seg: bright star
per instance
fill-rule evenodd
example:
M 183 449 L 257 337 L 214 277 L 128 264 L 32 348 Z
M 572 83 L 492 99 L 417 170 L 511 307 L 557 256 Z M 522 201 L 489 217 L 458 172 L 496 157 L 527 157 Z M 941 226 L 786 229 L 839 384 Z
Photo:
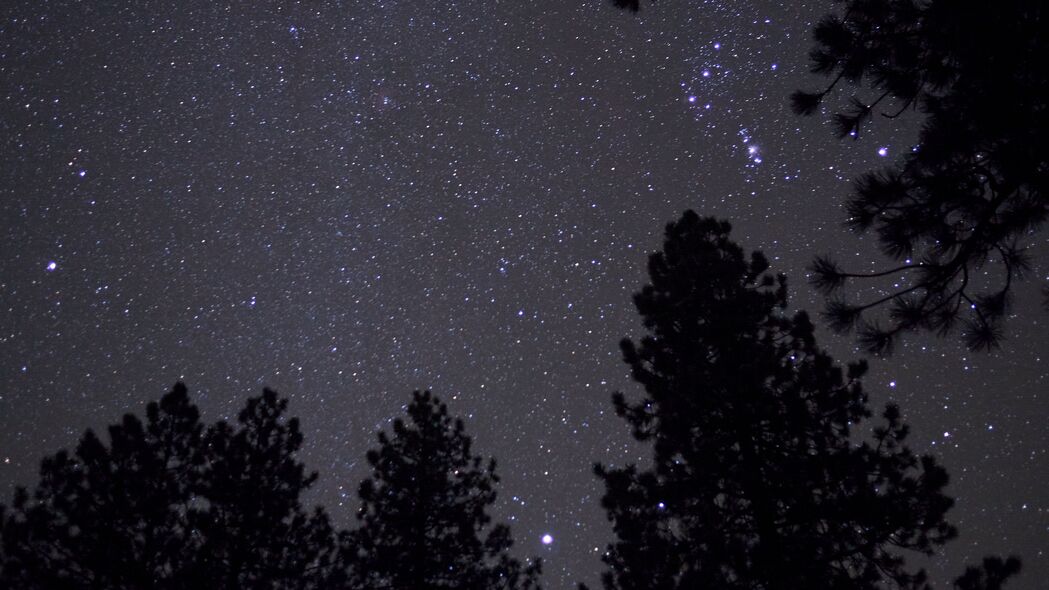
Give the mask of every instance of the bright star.
M 888 148 L 884 147 L 880 147 L 877 151 L 878 155 L 882 157 L 883 157 L 887 156 L 888 152 Z
M 51 261 L 47 264 L 46 268 L 48 272 L 55 271 L 57 268 L 57 264 L 55 261 Z
M 541 542 L 545 545 L 549 545 L 553 543 L 553 537 L 549 534 L 544 534 L 541 539 Z

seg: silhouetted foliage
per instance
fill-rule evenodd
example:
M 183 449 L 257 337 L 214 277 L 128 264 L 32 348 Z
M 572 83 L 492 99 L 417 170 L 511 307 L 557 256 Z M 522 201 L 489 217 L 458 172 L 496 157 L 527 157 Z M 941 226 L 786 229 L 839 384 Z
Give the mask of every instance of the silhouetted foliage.
M 612 4 L 618 8 L 628 10 L 634 12 L 639 12 L 640 8 L 640 0 L 609 0 L 611 4 Z
M 336 553 L 332 528 L 324 511 L 318 507 L 310 514 L 303 510 L 299 498 L 318 478 L 317 472 L 306 473 L 304 465 L 295 458 L 303 440 L 297 418 L 283 419 L 288 400 L 278 398 L 276 392 L 266 389 L 260 397 L 250 398 L 238 417 L 238 428 L 221 421 L 209 429 L 205 441 L 209 456 L 204 471 L 202 495 L 208 501 L 208 509 L 200 514 L 195 528 L 201 536 L 201 553 L 213 586 L 229 588 L 299 588 L 320 582 L 332 567 Z
M 854 304 L 835 298 L 827 312 L 837 330 L 859 328 L 861 342 L 873 352 L 887 352 L 902 332 L 925 329 L 945 335 L 962 323 L 964 341 L 970 349 L 990 349 L 1002 338 L 1002 321 L 1009 315 L 1013 282 L 1023 277 L 1030 267 L 1024 250 L 1049 214 L 1049 76 L 1044 64 L 1049 55 L 1047 4 L 1034 0 L 1006 0 L 994 3 L 946 0 L 848 0 L 840 14 L 827 15 L 814 29 L 817 46 L 811 53 L 813 71 L 833 79 L 823 92 L 796 92 L 792 98 L 796 113 L 814 115 L 827 97 L 845 82 L 872 88 L 873 98 L 853 98 L 834 118 L 839 136 L 857 135 L 877 113 L 892 119 L 909 110 L 919 110 L 925 120 L 917 148 L 899 158 L 895 166 L 866 174 L 856 182 L 855 193 L 847 204 L 848 224 L 858 232 L 874 231 L 885 255 L 901 263 L 875 273 L 845 272 L 827 257 L 816 260 L 814 284 L 831 295 L 852 279 L 881 277 L 893 280 L 890 294 Z M 864 311 L 888 306 L 887 322 L 864 321 Z
M 989 557 L 984 559 L 981 565 L 968 567 L 965 573 L 954 582 L 956 590 L 996 590 L 1002 587 L 1005 581 L 1020 571 L 1021 563 L 1017 558 L 1011 557 L 1005 560 L 995 557 Z
M 602 580 L 606 589 L 824 589 L 927 588 L 925 571 L 906 562 L 907 554 L 930 554 L 957 534 L 944 518 L 953 501 L 942 493 L 949 477 L 933 457 L 915 455 L 905 444 L 908 432 L 897 407 L 889 404 L 864 442 L 853 439 L 853 430 L 871 416 L 859 379 L 866 371 L 865 362 L 852 363 L 845 371 L 817 346 L 810 321 L 804 312 L 786 315 L 787 293 L 785 277 L 768 274 L 769 262 L 758 252 L 748 257 L 729 238 L 729 224 L 689 212 L 667 227 L 664 250 L 650 256 L 650 282 L 634 299 L 648 333 L 639 343 L 624 339 L 621 347 L 634 379 L 644 387 L 645 397 L 633 403 L 620 394 L 614 396 L 615 411 L 630 424 L 636 439 L 653 443 L 653 467 L 595 467 L 607 490 L 602 502 L 617 536 L 602 559 L 609 567 Z M 986 566 L 971 578 L 1008 577 L 1019 565 L 1012 558 L 1005 567 Z
M 32 494 L 19 487 L 9 508 L 0 510 L 2 522 L 0 553 L 0 587 L 33 589 L 100 588 L 303 588 L 318 587 L 331 566 L 335 545 L 327 516 L 319 510 L 307 517 L 298 500 L 317 475 L 307 475 L 293 456 L 302 443 L 296 420 L 283 420 L 286 402 L 267 389 L 262 397 L 250 399 L 236 429 L 224 423 L 205 429 L 181 382 L 159 401 L 148 404 L 145 423 L 131 413 L 109 428 L 109 446 L 90 430 L 85 433 L 73 455 L 63 451 L 41 461 L 40 481 Z
M 491 519 L 487 511 L 497 496 L 493 486 L 498 482 L 494 459 L 486 462 L 471 453 L 471 439 L 464 431 L 463 421 L 449 417 L 447 407 L 429 392 L 415 392 L 407 410 L 410 421 L 394 420 L 392 437 L 379 432 L 379 449 L 368 451 L 367 458 L 374 473 L 360 485 L 359 493 L 362 505 L 358 513 L 361 526 L 343 539 L 346 558 L 355 573 L 353 587 L 422 590 L 448 588 L 463 590 L 516 589 L 538 589 L 539 559 L 526 566 L 507 554 L 512 544 L 509 527 L 502 524 L 489 527 Z

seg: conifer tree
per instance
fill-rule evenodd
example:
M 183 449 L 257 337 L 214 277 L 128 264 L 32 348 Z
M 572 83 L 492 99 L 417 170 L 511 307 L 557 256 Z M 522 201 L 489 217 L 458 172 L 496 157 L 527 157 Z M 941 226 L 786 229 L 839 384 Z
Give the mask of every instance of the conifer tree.
M 407 409 L 409 421 L 394 420 L 392 436 L 379 432 L 379 448 L 368 452 L 367 459 L 374 473 L 360 485 L 360 527 L 344 538 L 344 553 L 355 577 L 351 587 L 372 589 L 425 590 L 449 588 L 459 590 L 538 589 L 539 559 L 526 566 L 507 554 L 512 544 L 509 527 L 503 524 L 492 525 L 488 511 L 497 496 L 494 487 L 497 482 L 494 459 L 486 462 L 471 452 L 472 439 L 465 433 L 462 420 L 450 417 L 446 406 L 429 392 L 415 392 Z
M 635 402 L 618 393 L 614 398 L 615 411 L 629 423 L 636 439 L 652 444 L 653 462 L 651 468 L 596 466 L 607 490 L 602 502 L 617 536 L 603 558 L 609 568 L 602 578 L 606 590 L 674 589 L 741 590 L 927 588 L 927 573 L 907 561 L 909 555 L 931 555 L 957 533 L 944 518 L 953 501 L 943 493 L 948 475 L 932 456 L 917 456 L 905 445 L 908 429 L 895 405 L 886 407 L 872 431 L 865 425 L 871 413 L 859 380 L 867 368 L 861 361 L 844 370 L 816 345 L 812 326 L 803 311 L 788 316 L 786 278 L 769 274 L 767 261 L 759 252 L 748 256 L 729 239 L 729 224 L 689 212 L 667 227 L 664 250 L 650 256 L 650 283 L 634 299 L 648 333 L 639 343 L 623 340 L 624 358 L 645 394 Z M 1018 568 L 1019 562 L 992 560 L 966 574 L 966 579 L 987 584 L 961 588 L 996 588 Z
M 39 482 L 32 493 L 19 487 L 10 508 L 0 507 L 0 587 L 27 589 L 191 589 L 207 587 L 290 588 L 319 588 L 330 573 L 335 541 L 326 515 L 320 510 L 307 517 L 300 506 L 300 497 L 317 475 L 304 475 L 303 466 L 292 457 L 302 443 L 296 420 L 282 420 L 286 402 L 269 391 L 249 401 L 236 430 L 222 422 L 206 430 L 183 384 L 179 383 L 158 402 L 147 404 L 145 423 L 131 413 L 110 428 L 108 445 L 89 429 L 73 454 L 63 451 L 42 460 Z
M 148 404 L 146 424 L 130 413 L 108 429 L 110 441 L 108 446 L 90 429 L 83 436 L 73 455 L 63 450 L 42 460 L 39 484 L 31 495 L 23 488 L 16 489 L 13 504 L 4 514 L 0 558 L 0 588 L 186 588 L 194 568 L 197 542 L 188 523 L 189 503 L 200 482 L 204 459 L 201 446 L 202 429 L 197 408 L 189 402 L 185 386 L 180 383 L 159 401 Z
M 832 296 L 826 312 L 837 330 L 857 329 L 862 343 L 873 352 L 887 352 L 904 332 L 924 329 L 946 335 L 960 325 L 966 345 L 975 350 L 995 347 L 1003 334 L 1002 322 L 1010 313 L 1014 285 L 1030 271 L 1028 249 L 1049 214 L 1049 75 L 1044 65 L 1049 53 L 1049 8 L 1043 1 L 1005 0 L 992 4 L 967 0 L 841 0 L 842 10 L 823 19 L 814 30 L 817 46 L 812 52 L 812 70 L 833 80 L 821 92 L 796 92 L 792 99 L 796 113 L 813 116 L 844 83 L 871 88 L 871 96 L 853 96 L 833 118 L 839 137 L 858 136 L 869 122 L 915 111 L 924 123 L 915 149 L 902 149 L 894 165 L 861 176 L 847 205 L 848 225 L 858 232 L 874 232 L 884 254 L 896 262 L 877 272 L 847 272 L 830 257 L 819 257 L 813 265 L 815 285 Z M 864 278 L 883 281 L 888 294 L 848 300 L 842 294 L 842 287 Z
M 335 564 L 334 533 L 326 513 L 318 506 L 311 515 L 302 508 L 300 496 L 317 480 L 317 472 L 307 473 L 304 466 L 295 456 L 304 441 L 297 418 L 283 419 L 288 403 L 266 388 L 261 397 L 249 398 L 238 418 L 238 428 L 221 421 L 210 428 L 204 438 L 210 458 L 205 467 L 201 494 L 207 499 L 208 508 L 198 514 L 195 524 L 202 538 L 201 554 L 211 585 L 228 588 L 270 588 L 274 589 L 322 587 Z

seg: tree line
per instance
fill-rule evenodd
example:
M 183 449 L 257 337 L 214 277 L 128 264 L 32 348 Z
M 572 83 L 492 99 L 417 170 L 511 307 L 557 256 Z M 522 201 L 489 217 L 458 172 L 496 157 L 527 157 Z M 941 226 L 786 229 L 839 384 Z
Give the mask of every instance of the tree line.
M 649 257 L 650 282 L 633 299 L 648 334 L 638 342 L 623 340 L 623 357 L 644 393 L 638 400 L 616 393 L 612 403 L 636 439 L 652 448 L 652 467 L 596 465 L 595 473 L 606 489 L 601 501 L 616 536 L 603 556 L 605 589 L 928 589 L 928 575 L 911 557 L 932 556 L 958 533 L 945 517 L 953 502 L 944 492 L 949 475 L 933 456 L 915 454 L 907 445 L 908 428 L 898 407 L 887 405 L 876 419 L 860 382 L 867 365 L 861 361 L 843 367 L 817 346 L 812 323 L 804 312 L 787 313 L 787 278 L 769 273 L 767 259 L 759 252 L 748 254 L 731 240 L 729 223 L 688 212 L 667 227 L 663 249 Z M 414 392 L 405 419 L 397 418 L 366 457 L 373 473 L 360 484 L 357 527 L 336 532 L 326 509 L 303 507 L 302 496 L 318 479 L 296 456 L 303 442 L 298 420 L 286 416 L 287 402 L 270 389 L 248 400 L 234 423 L 205 424 L 180 382 L 169 393 L 146 407 L 144 419 L 130 413 L 108 429 L 108 441 L 87 430 L 73 453 L 62 451 L 42 460 L 39 481 L 32 493 L 19 487 L 10 505 L 0 508 L 0 586 L 27 589 L 164 588 L 531 589 L 540 587 L 541 560 L 511 558 L 512 535 L 506 524 L 492 524 L 490 509 L 496 497 L 495 461 L 476 454 L 462 423 L 431 392 Z M 1019 559 L 990 557 L 962 573 L 953 584 L 957 590 L 995 590 L 1020 569 Z
M 247 400 L 234 425 L 223 421 L 205 426 L 183 383 L 177 383 L 169 393 L 147 406 L 144 420 L 131 413 L 109 428 L 107 443 L 89 429 L 72 453 L 61 451 L 42 460 L 39 482 L 32 493 L 18 487 L 10 506 L 0 506 L 0 587 L 32 589 L 247 588 L 253 589 L 394 588 L 537 589 L 540 560 L 523 564 L 507 554 L 512 542 L 506 525 L 490 526 L 489 506 L 495 501 L 495 464 L 474 455 L 462 422 L 449 416 L 446 406 L 428 392 L 415 392 L 407 408 L 408 420 L 395 419 L 391 434 L 380 433 L 378 448 L 366 453 L 373 474 L 360 485 L 359 527 L 336 532 L 324 507 L 304 508 L 301 497 L 318 479 L 296 456 L 304 441 L 297 418 L 286 417 L 287 401 L 270 390 Z

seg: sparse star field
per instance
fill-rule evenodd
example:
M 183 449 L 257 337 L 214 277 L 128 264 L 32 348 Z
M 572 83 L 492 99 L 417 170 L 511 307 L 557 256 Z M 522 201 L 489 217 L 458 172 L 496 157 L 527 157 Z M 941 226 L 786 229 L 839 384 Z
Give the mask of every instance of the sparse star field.
M 245 398 L 268 385 L 289 398 L 307 436 L 303 459 L 322 475 L 308 501 L 327 505 L 338 523 L 351 523 L 374 435 L 402 413 L 413 389 L 431 389 L 464 418 L 478 453 L 497 457 L 500 481 L 497 519 L 511 524 L 517 554 L 543 556 L 545 588 L 560 589 L 598 582 L 601 552 L 612 539 L 591 465 L 643 462 L 648 455 L 611 408 L 612 391 L 638 392 L 620 358 L 618 340 L 642 333 L 631 297 L 644 283 L 646 256 L 662 244 L 663 226 L 687 209 L 728 219 L 741 246 L 762 250 L 791 283 L 793 308 L 817 312 L 822 300 L 806 286 L 806 266 L 816 254 L 832 253 L 851 268 L 873 270 L 884 263 L 872 241 L 846 232 L 842 204 L 854 177 L 913 149 L 915 118 L 881 119 L 857 138 L 835 139 L 829 116 L 801 119 L 789 111 L 789 92 L 825 83 L 807 73 L 811 27 L 834 3 L 661 0 L 634 16 L 599 0 L 432 2 L 409 1 L 101 2 L 15 0 L 4 6 L 0 28 L 0 492 L 7 503 L 15 483 L 32 484 L 42 455 L 73 446 L 85 428 L 101 429 L 184 381 L 208 420 L 233 417 Z M 897 400 L 913 428 L 912 445 L 937 454 L 950 472 L 960 538 L 931 567 L 940 584 L 981 555 L 1018 553 L 1026 564 L 1014 588 L 1034 588 L 1049 575 L 1049 332 L 1036 289 L 1049 278 L 1049 246 L 1042 235 L 1002 351 L 970 354 L 954 340 L 912 337 L 888 359 L 872 359 L 866 386 L 875 407 Z M 861 356 L 849 337 L 821 333 L 822 342 L 843 362 Z

